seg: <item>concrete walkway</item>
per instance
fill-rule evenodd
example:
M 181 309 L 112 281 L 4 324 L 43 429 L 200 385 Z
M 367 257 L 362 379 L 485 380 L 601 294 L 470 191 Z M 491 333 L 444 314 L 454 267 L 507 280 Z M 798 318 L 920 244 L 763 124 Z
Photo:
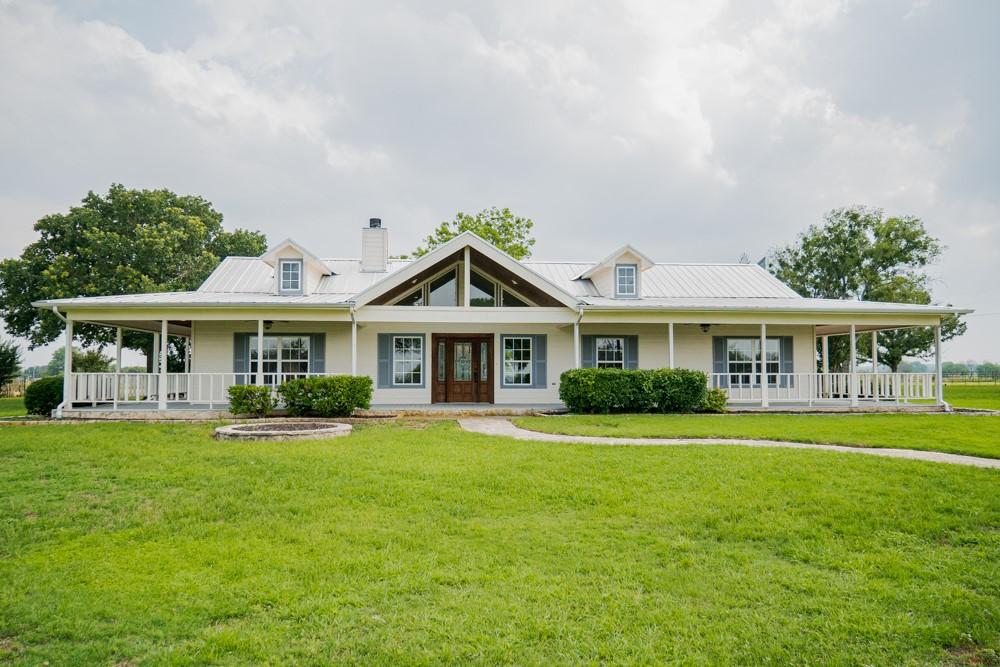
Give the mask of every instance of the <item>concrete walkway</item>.
M 545 433 L 523 429 L 506 419 L 491 417 L 471 417 L 458 419 L 460 427 L 467 431 L 486 435 L 499 436 L 530 441 L 622 446 L 731 445 L 755 447 L 772 447 L 798 449 L 808 449 L 839 452 L 964 465 L 986 468 L 1000 469 L 1000 460 L 980 457 L 919 450 L 884 448 L 872 448 L 767 440 L 712 438 L 628 438 L 566 435 Z

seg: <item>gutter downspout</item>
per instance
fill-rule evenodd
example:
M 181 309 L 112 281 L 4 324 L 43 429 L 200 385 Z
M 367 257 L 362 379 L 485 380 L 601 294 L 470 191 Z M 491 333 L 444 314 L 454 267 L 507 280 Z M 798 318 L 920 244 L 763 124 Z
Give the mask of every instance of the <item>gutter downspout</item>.
M 64 388 L 63 397 L 63 401 L 58 404 L 55 411 L 57 420 L 63 418 L 62 412 L 66 402 L 65 397 L 66 393 Z M 51 310 L 62 322 L 68 326 L 67 318 L 60 313 L 57 306 L 53 306 Z M 70 350 L 66 351 L 69 355 L 70 361 L 72 358 L 72 351 Z M 64 377 L 64 382 L 68 382 L 69 378 Z
M 349 310 L 351 319 L 351 376 L 357 376 L 357 325 L 355 313 L 354 304 L 352 303 Z

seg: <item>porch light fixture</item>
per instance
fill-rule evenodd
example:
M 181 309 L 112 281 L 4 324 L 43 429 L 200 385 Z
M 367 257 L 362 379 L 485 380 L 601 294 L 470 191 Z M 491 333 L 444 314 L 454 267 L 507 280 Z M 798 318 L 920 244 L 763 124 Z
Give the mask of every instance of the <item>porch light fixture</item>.
M 703 333 L 708 333 L 711 325 L 706 323 L 707 324 L 702 324 L 701 323 L 700 328 Z
M 272 327 L 274 322 L 270 320 L 265 320 L 263 324 L 264 324 L 264 329 L 269 331 Z

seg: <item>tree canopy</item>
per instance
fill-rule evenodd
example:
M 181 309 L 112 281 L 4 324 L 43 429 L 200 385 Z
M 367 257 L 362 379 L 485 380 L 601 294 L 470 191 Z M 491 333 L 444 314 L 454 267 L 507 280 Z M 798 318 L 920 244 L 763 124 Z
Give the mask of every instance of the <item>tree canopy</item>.
M 472 232 L 519 260 L 527 258 L 531 255 L 531 248 L 536 242 L 530 233 L 535 223 L 530 219 L 514 215 L 509 208 L 490 207 L 474 215 L 458 212 L 453 220 L 443 222 L 435 229 L 434 233 L 425 237 L 424 242 L 414 250 L 414 255 L 421 256 L 466 231 Z
M 791 244 L 772 252 L 770 266 L 775 275 L 804 297 L 929 304 L 932 298 L 927 267 L 939 258 L 944 249 L 939 240 L 928 234 L 921 220 L 913 216 L 886 217 L 882 209 L 860 206 L 828 211 L 823 225 L 812 225 Z M 933 332 L 926 327 L 879 332 L 879 361 L 896 370 L 904 357 L 927 357 L 933 344 Z M 849 342 L 840 337 L 830 337 L 831 368 L 845 368 L 849 355 Z M 967 326 L 956 317 L 946 317 L 942 323 L 942 338 L 947 340 L 964 333 Z M 862 336 L 858 354 L 871 359 L 870 337 Z
M 0 312 L 9 333 L 28 339 L 32 348 L 50 342 L 61 334 L 64 324 L 53 314 L 31 307 L 32 300 L 196 289 L 223 258 L 230 255 L 261 255 L 267 247 L 263 233 L 238 229 L 228 233 L 222 228 L 223 215 L 201 196 L 179 195 L 167 190 L 136 190 L 114 183 L 105 195 L 89 192 L 78 206 L 71 207 L 68 212 L 48 215 L 37 221 L 34 227 L 40 238 L 26 247 L 19 258 L 0 261 Z M 85 345 L 110 343 L 115 335 L 109 328 L 79 325 L 74 332 Z M 124 345 L 134 349 L 146 349 L 150 335 L 128 331 Z
M 21 369 L 20 363 L 21 359 L 21 351 L 17 344 L 13 341 L 6 341 L 0 340 L 0 388 L 3 388 L 10 381 L 19 376 Z

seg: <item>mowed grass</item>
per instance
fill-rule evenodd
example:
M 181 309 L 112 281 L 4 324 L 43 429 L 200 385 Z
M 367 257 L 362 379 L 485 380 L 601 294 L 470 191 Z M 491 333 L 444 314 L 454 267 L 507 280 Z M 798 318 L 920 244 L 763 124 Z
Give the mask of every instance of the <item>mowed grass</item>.
M 515 423 L 523 428 L 552 433 L 575 435 L 650 438 L 745 438 L 889 448 L 903 448 L 1000 458 L 1000 417 L 988 415 L 932 414 L 830 414 L 826 415 L 766 414 L 614 415 L 577 415 L 516 418 Z
M 946 401 L 956 407 L 975 408 L 983 409 L 1000 410 L 1000 383 L 984 383 L 976 384 L 946 383 L 944 394 Z
M 24 405 L 23 397 L 15 397 L 13 398 L 0 398 L 0 417 L 21 416 L 26 415 L 26 411 Z
M 327 664 L 506 663 L 521 664 L 638 663 L 741 664 L 982 664 L 1000 651 L 1000 474 L 993 470 L 824 452 L 730 447 L 615 448 L 523 442 L 464 433 L 451 422 L 365 426 L 347 439 L 293 443 L 215 442 L 207 425 L 86 424 L 0 427 L 0 661 L 28 664 Z

